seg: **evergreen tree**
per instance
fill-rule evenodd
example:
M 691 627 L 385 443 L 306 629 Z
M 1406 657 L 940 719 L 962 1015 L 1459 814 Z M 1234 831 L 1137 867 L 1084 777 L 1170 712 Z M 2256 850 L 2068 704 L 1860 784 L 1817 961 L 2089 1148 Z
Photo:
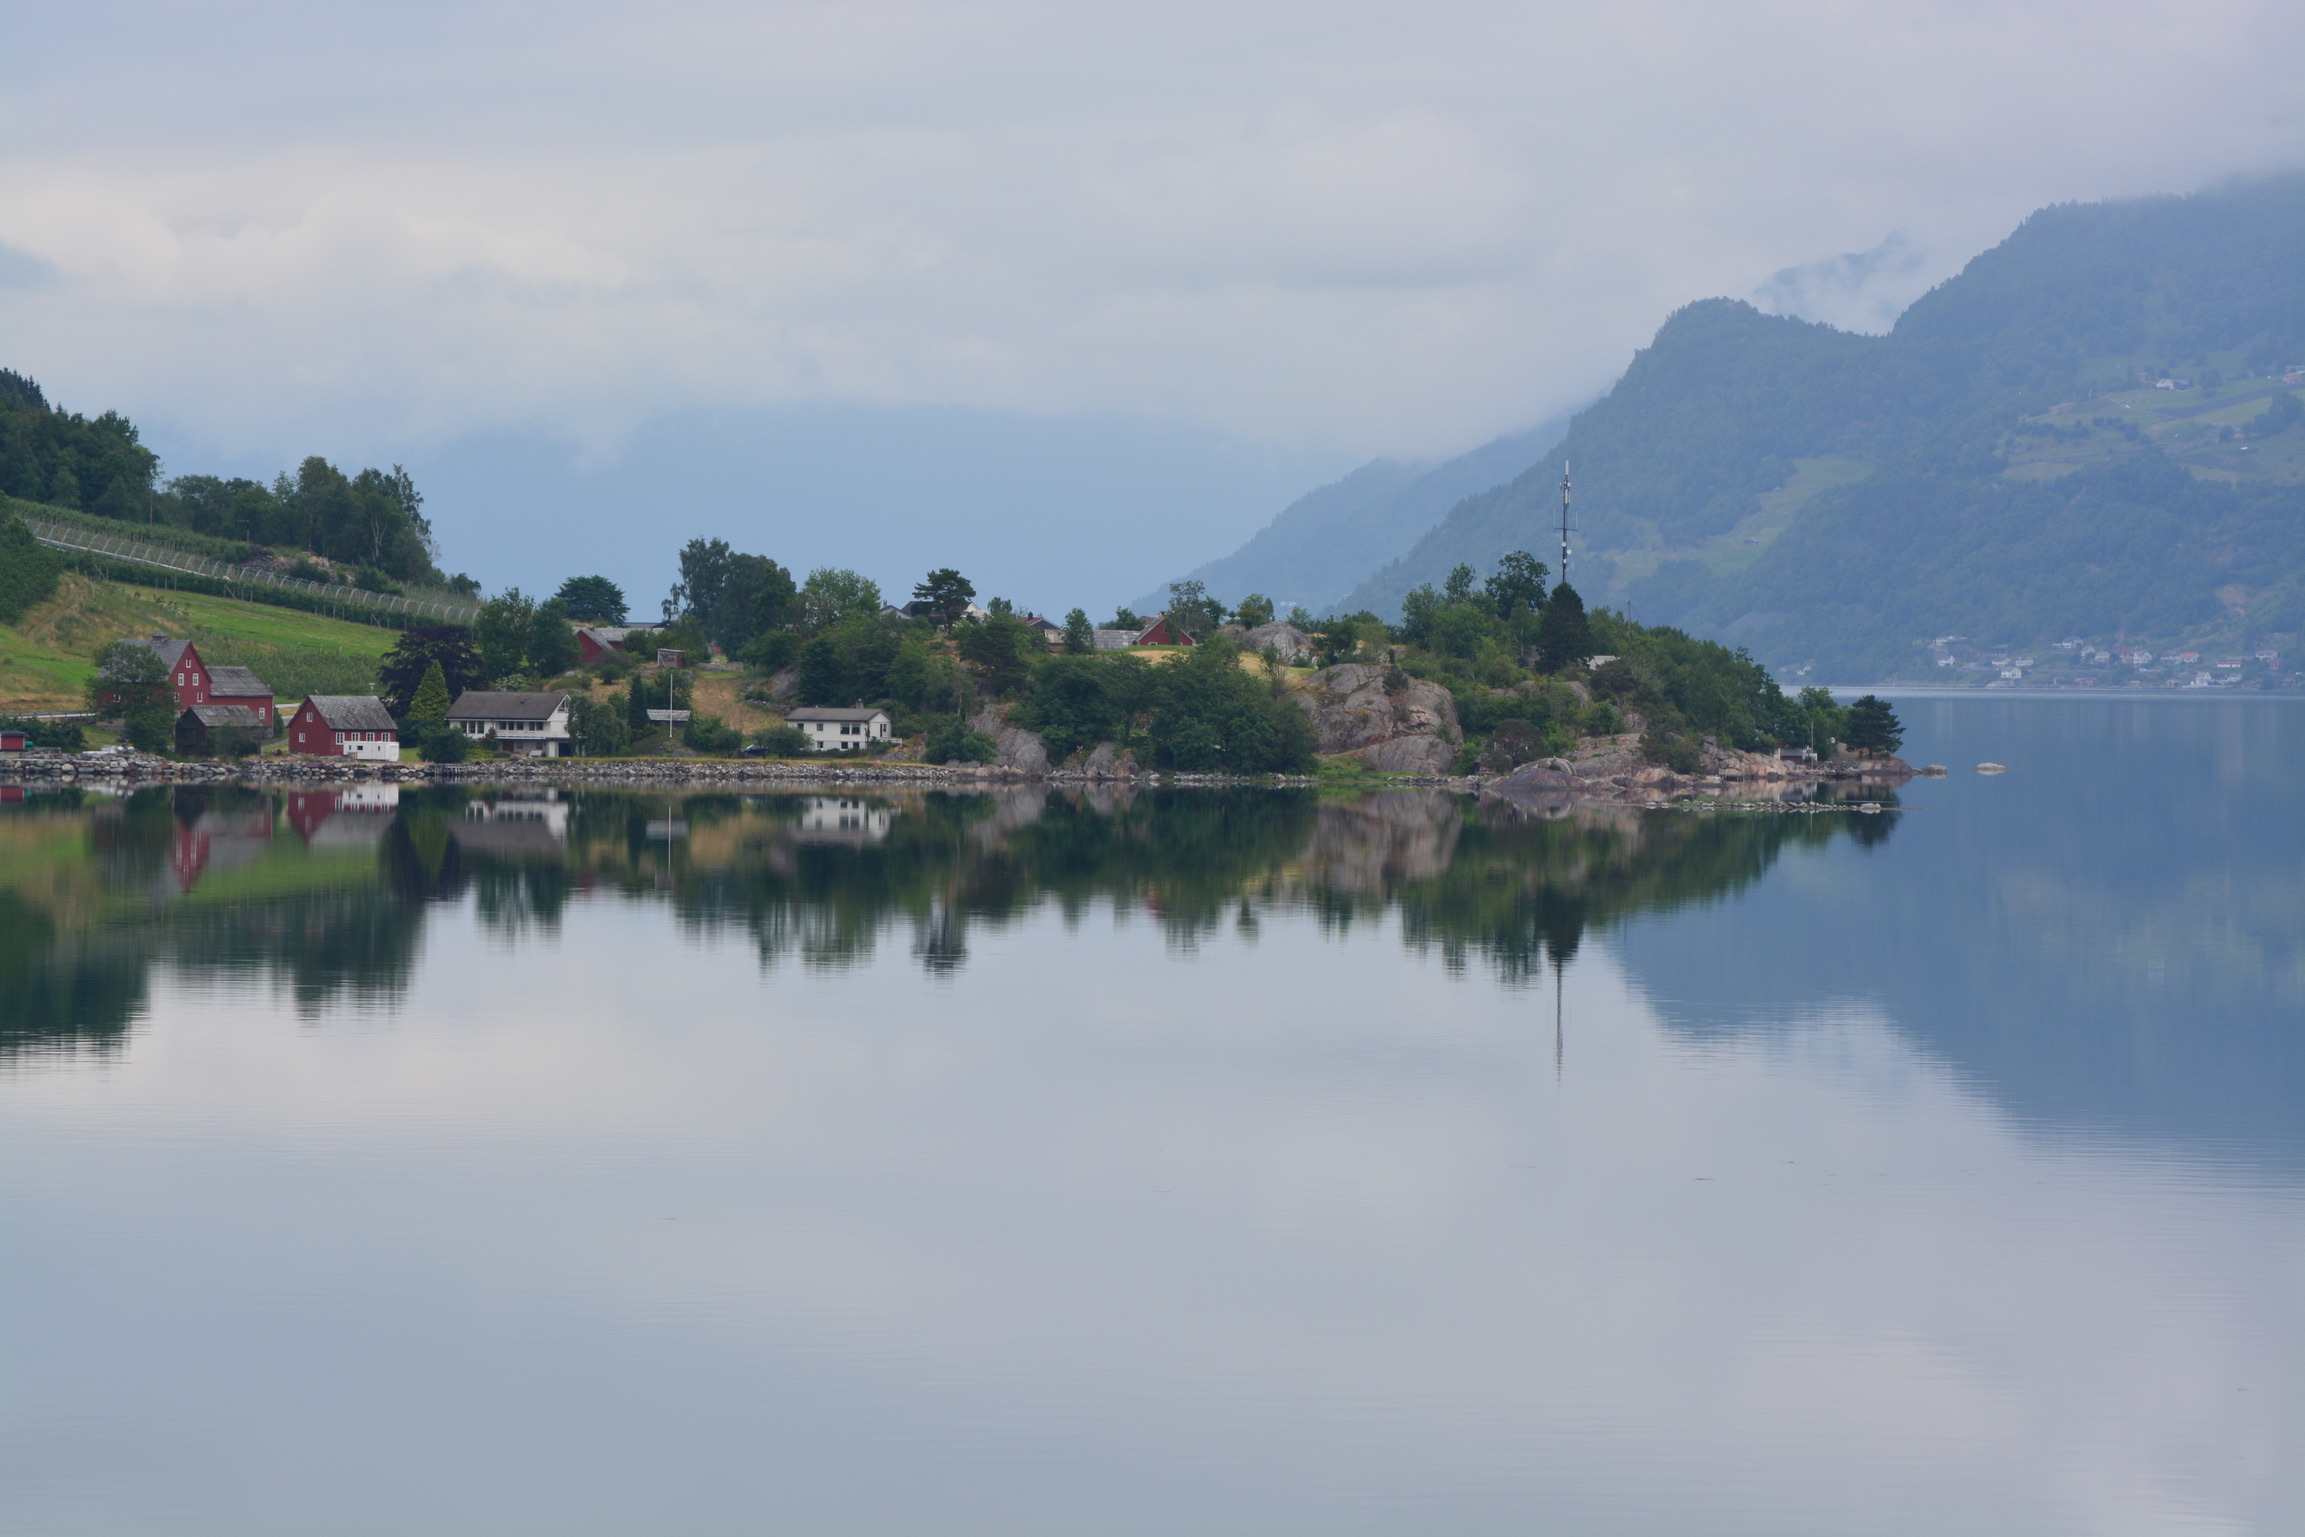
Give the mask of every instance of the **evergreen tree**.
M 1067 614 L 1064 622 L 1063 643 L 1065 653 L 1075 655 L 1084 655 L 1094 653 L 1094 628 L 1085 610 L 1077 607 Z
M 444 670 L 439 660 L 435 659 L 428 666 L 409 705 L 406 718 L 411 722 L 432 725 L 444 722 L 453 702 Z
M 940 629 L 949 629 L 963 618 L 975 592 L 973 585 L 955 568 L 940 568 L 932 571 L 912 590 L 914 600 L 925 605 L 928 615 Z
M 1564 580 L 1554 590 L 1539 619 L 1536 641 L 1539 652 L 1539 664 L 1544 671 L 1556 673 L 1569 666 L 1582 661 L 1590 652 L 1590 634 L 1586 611 L 1579 594 Z
M 1892 707 L 1885 701 L 1869 694 L 1856 699 L 1848 708 L 1847 746 L 1864 756 L 1886 756 L 1894 754 L 1902 744 L 1903 729 Z
M 443 671 L 451 699 L 465 690 L 483 686 L 487 679 L 485 665 L 470 630 L 461 626 L 434 626 L 405 629 L 379 667 L 378 676 L 388 708 L 398 717 L 407 718 L 416 691 L 431 666 L 437 663 Z

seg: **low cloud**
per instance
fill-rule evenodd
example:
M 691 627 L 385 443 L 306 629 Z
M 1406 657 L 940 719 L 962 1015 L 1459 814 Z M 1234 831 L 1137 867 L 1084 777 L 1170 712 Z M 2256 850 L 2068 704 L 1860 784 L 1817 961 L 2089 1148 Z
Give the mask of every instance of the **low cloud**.
M 2045 201 L 2185 188 L 2295 157 L 2301 22 L 2295 7 L 1683 5 L 1087 9 L 864 4 L 834 7 L 412 7 L 374 14 L 249 7 L 120 17 L 97 6 L 18 18 L 0 132 L 0 316 L 10 357 L 79 407 L 123 406 L 227 452 L 379 454 L 483 429 L 543 430 L 603 452 L 665 412 L 813 403 L 1136 416 L 1352 454 L 1445 452 L 1539 417 L 1604 383 L 1674 305 L 1712 293 L 1762 293 L 1774 306 L 1868 329 Z

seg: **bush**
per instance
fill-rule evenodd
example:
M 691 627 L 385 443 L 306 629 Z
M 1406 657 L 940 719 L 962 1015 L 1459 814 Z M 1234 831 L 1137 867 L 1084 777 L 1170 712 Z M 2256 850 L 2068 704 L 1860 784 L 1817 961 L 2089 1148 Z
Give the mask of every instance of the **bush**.
M 925 761 L 932 764 L 959 762 L 990 763 L 997 757 L 997 744 L 987 736 L 969 729 L 959 716 L 946 718 L 929 733 L 924 754 Z
M 742 737 L 736 729 L 727 725 L 718 715 L 696 714 L 687 724 L 682 734 L 683 745 L 702 754 L 720 756 L 732 753 L 741 745 Z
M 813 750 L 807 733 L 798 727 L 787 725 L 779 725 L 759 731 L 752 737 L 750 745 L 773 757 L 788 758 L 808 755 Z
M 424 730 L 415 745 L 424 761 L 439 763 L 456 763 L 465 761 L 471 756 L 472 742 L 461 729 L 442 725 Z
M 26 717 L 0 717 L 0 729 L 24 732 L 31 747 L 71 752 L 84 751 L 86 746 L 86 734 L 81 724 L 75 721 L 57 721 Z
M 1695 773 L 1702 761 L 1699 747 L 1686 736 L 1678 733 L 1668 735 L 1655 729 L 1644 734 L 1641 744 L 1643 755 L 1650 762 L 1664 765 L 1679 774 Z

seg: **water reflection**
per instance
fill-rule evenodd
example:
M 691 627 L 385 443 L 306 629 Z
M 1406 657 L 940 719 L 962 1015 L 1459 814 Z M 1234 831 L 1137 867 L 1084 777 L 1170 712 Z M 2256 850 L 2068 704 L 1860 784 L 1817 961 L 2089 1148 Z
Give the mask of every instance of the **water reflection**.
M 73 1045 L 114 1050 L 143 1003 L 149 971 L 163 964 L 198 978 L 270 980 L 308 1016 L 340 998 L 387 1006 L 404 992 L 421 953 L 427 910 L 470 899 L 482 928 L 504 940 L 556 934 L 569 903 L 586 892 L 666 905 L 691 932 L 744 933 L 767 966 L 856 967 L 897 941 L 931 974 L 950 975 L 968 965 L 972 939 L 1052 906 L 1073 923 L 1098 905 L 1149 918 L 1185 950 L 1226 928 L 1254 936 L 1264 912 L 1309 910 L 1328 933 L 1347 936 L 1397 912 L 1406 942 L 1460 972 L 1477 962 L 1506 983 L 1526 983 L 1574 955 L 1586 931 L 1632 913 L 1715 899 L 1755 882 L 1786 849 L 1886 837 L 1894 817 L 1663 814 L 1605 807 L 1565 814 L 1408 790 L 1332 800 L 1308 791 L 1076 793 L 1020 788 L 980 795 L 659 795 L 362 786 L 282 792 L 234 786 L 143 789 L 119 798 L 72 790 L 27 797 L 0 822 L 7 853 L 5 948 L 0 950 L 0 1052 L 18 1055 Z

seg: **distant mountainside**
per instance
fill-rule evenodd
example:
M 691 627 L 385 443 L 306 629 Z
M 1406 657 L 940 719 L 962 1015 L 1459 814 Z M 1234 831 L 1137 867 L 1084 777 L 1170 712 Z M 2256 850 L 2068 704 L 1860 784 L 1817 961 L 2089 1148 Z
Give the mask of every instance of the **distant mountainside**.
M 1925 669 L 1939 635 L 2021 647 L 2062 638 L 2242 644 L 2299 630 L 2305 551 L 2305 431 L 2291 386 L 2305 357 L 2305 175 L 2291 174 L 2190 196 L 2050 207 L 1911 306 L 1886 336 L 1856 335 L 1714 299 L 1675 313 L 1607 396 L 1577 416 L 1559 446 L 1512 482 L 1462 500 L 1405 554 L 1356 586 L 1337 607 L 1396 616 L 1403 594 L 1465 562 L 1485 574 L 1506 551 L 1524 548 L 1551 562 L 1563 462 L 1574 464 L 1578 531 L 1573 579 L 1586 598 L 1743 645 L 1770 665 L 1853 680 Z
M 1296 500 L 1238 550 L 1188 573 L 1205 584 L 1213 596 L 1229 604 L 1254 591 L 1272 598 L 1283 613 L 1297 603 L 1316 613 L 1327 612 L 1375 566 L 1398 557 L 1463 497 L 1505 483 L 1537 461 L 1563 437 L 1570 419 L 1566 413 L 1524 431 L 1507 435 L 1439 465 L 1376 460 Z M 1169 602 L 1165 586 L 1137 600 L 1136 607 L 1155 612 Z

